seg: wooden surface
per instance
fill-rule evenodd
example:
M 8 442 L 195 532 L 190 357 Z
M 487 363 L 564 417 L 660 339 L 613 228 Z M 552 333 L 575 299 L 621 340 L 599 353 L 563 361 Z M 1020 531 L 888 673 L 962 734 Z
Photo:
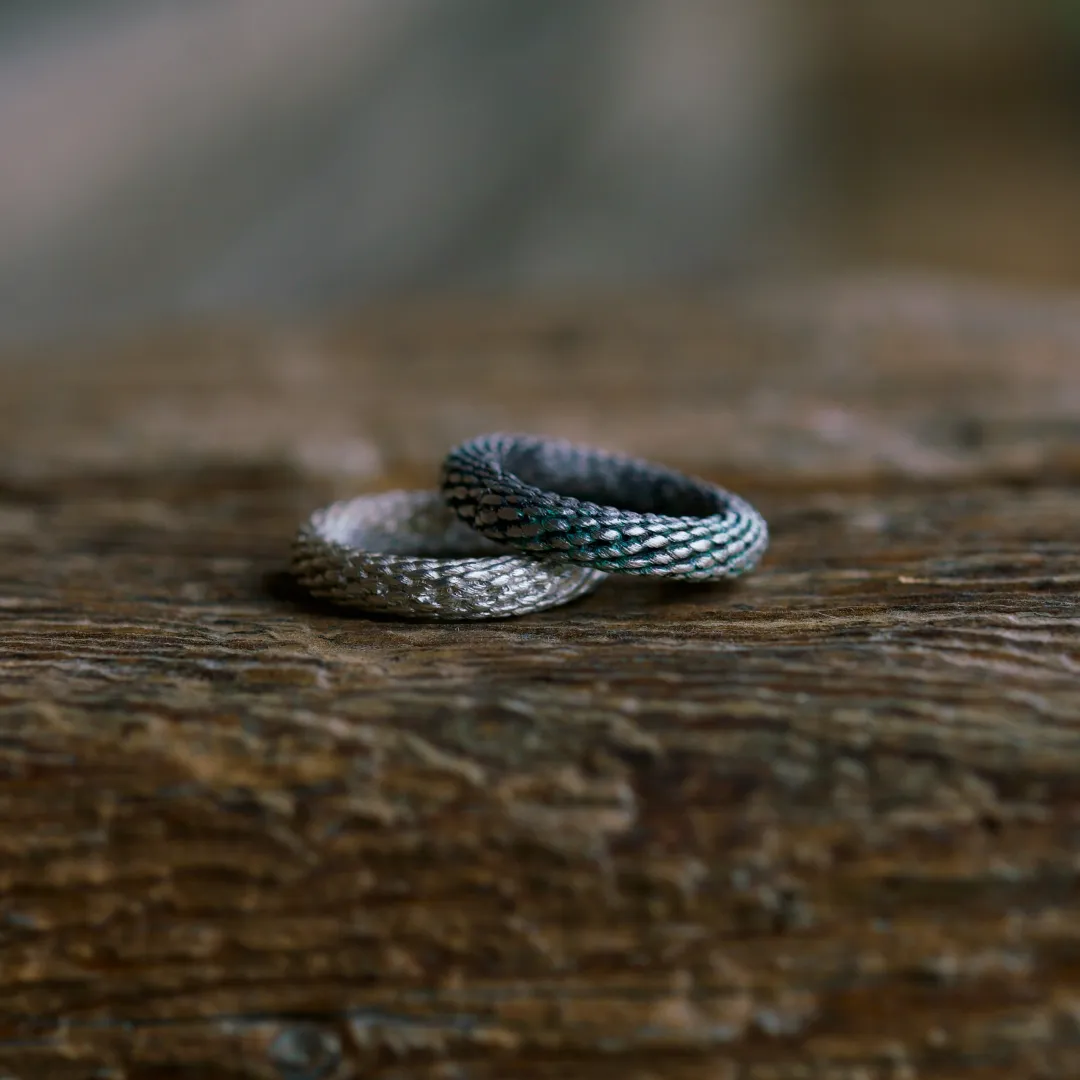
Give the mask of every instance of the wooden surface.
M 755 289 L 722 297 L 511 309 L 449 304 L 385 311 L 332 330 L 170 332 L 135 344 L 11 362 L 0 379 L 0 1077 L 520 1080 L 1028 1080 L 1080 1074 L 1080 303 L 915 285 Z M 314 505 L 362 490 L 430 484 L 445 446 L 476 431 L 508 428 L 563 435 L 651 456 L 727 483 L 759 504 L 775 537 L 762 571 L 731 588 L 614 581 L 576 605 L 513 622 L 436 626 L 342 617 L 298 597 L 283 572 L 291 531 Z

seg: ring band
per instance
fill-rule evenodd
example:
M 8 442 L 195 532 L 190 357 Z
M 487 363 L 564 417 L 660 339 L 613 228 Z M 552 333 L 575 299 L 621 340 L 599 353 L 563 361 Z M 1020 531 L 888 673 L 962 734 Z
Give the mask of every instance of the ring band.
M 521 615 L 554 607 L 591 592 L 606 575 L 598 570 L 511 553 L 460 524 L 435 491 L 397 491 L 338 502 L 313 513 L 294 541 L 292 566 L 295 577 L 313 594 L 345 607 L 403 617 L 429 619 L 484 619 Z
M 755 567 L 768 545 L 767 523 L 750 504 L 722 488 L 651 463 L 562 441 L 519 435 L 496 434 L 474 438 L 451 451 L 443 466 L 443 495 L 458 516 L 483 535 L 535 555 L 555 557 L 611 573 L 647 575 L 698 581 L 734 577 Z

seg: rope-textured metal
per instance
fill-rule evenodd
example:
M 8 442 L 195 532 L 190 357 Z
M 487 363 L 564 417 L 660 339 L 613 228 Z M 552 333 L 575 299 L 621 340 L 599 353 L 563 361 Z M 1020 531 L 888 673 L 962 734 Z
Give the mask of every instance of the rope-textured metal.
M 293 544 L 293 574 L 312 594 L 354 609 L 410 618 L 468 620 L 506 617 L 545 610 L 589 593 L 606 576 L 602 572 L 563 562 L 525 557 L 486 539 L 459 523 L 436 491 L 397 491 L 339 502 L 315 512 L 300 530 Z
M 443 496 L 461 519 L 484 535 L 536 555 L 559 558 L 612 573 L 650 575 L 697 581 L 734 577 L 754 568 L 769 544 L 765 520 L 750 504 L 725 489 L 648 462 L 565 442 L 524 435 L 493 434 L 475 438 L 452 450 L 443 464 Z

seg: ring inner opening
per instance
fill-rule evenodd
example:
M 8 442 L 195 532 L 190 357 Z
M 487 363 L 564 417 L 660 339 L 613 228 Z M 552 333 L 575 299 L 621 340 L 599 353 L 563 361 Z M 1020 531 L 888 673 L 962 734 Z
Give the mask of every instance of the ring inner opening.
M 721 509 L 715 496 L 691 478 L 660 468 L 645 468 L 635 463 L 580 453 L 554 452 L 547 443 L 516 447 L 506 455 L 503 466 L 527 484 L 564 496 L 633 513 L 702 517 L 712 516 Z

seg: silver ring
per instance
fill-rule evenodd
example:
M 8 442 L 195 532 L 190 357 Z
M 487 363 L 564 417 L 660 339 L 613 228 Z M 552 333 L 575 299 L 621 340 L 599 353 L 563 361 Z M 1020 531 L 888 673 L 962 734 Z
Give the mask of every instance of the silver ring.
M 478 437 L 454 449 L 443 466 L 443 495 L 460 518 L 483 535 L 535 555 L 558 558 L 613 573 L 660 576 L 697 581 L 734 577 L 755 567 L 769 543 L 765 520 L 751 505 L 725 489 L 648 462 L 561 441 L 522 435 L 497 434 Z
M 339 502 L 319 510 L 301 527 L 294 542 L 292 565 L 295 577 L 314 595 L 354 609 L 411 618 L 432 619 L 484 619 L 521 615 L 554 607 L 591 592 L 606 575 L 597 570 L 507 552 L 506 546 L 490 542 L 460 523 L 435 491 L 396 491 Z

